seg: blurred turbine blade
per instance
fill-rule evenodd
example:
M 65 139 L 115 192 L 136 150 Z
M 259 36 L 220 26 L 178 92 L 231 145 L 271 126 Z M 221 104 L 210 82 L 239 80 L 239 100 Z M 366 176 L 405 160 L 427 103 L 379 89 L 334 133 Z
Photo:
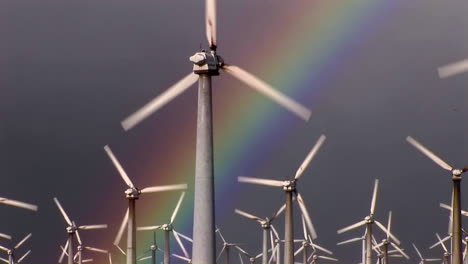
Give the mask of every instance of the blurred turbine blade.
M 451 235 L 449 235 L 447 236 L 436 243 L 429 247 L 429 249 L 433 249 L 434 248 L 438 245 L 442 243 L 441 242 L 443 243 L 451 238 Z
M 387 229 L 386 236 L 387 240 L 389 240 L 391 229 L 392 213 L 392 211 L 389 211 L 389 213 L 387 225 Z
M 239 252 L 240 263 L 243 264 L 244 264 L 241 254 Z
M 112 262 L 112 258 L 111 253 L 108 253 L 109 264 L 114 264 Z
M 385 233 L 387 233 L 388 232 L 391 238 L 396 244 L 400 245 L 401 243 L 401 241 L 395 236 L 390 232 L 389 232 L 383 224 L 376 220 L 374 221 L 381 230 Z
M 71 226 L 73 225 L 70 219 L 64 210 L 60 203 L 56 197 L 53 198 L 53 199 L 57 206 L 59 210 L 68 224 Z
M 303 251 L 305 247 L 304 246 L 303 244 L 295 253 L 294 251 L 294 256 L 298 255 L 299 253 Z
M 250 254 L 248 253 L 240 247 L 236 245 L 237 246 L 233 246 L 236 248 L 241 252 L 247 256 L 251 257 L 250 256 Z
M 120 163 L 115 156 L 108 145 L 107 145 L 103 147 L 105 148 L 104 149 L 108 155 L 114 165 L 118 171 L 122 178 L 125 182 L 130 188 L 135 188 L 134 184 L 132 182 L 129 177 L 124 170 Z
M 141 261 L 146 260 L 152 258 L 152 256 L 144 256 L 146 257 L 141 257 L 137 259 L 137 261 Z
M 179 235 L 178 234 L 175 230 L 171 231 L 173 232 L 174 237 L 179 245 L 184 254 L 184 256 L 188 258 L 189 256 L 187 250 L 186 251 L 185 247 L 180 239 Z
M 220 257 L 221 257 L 223 252 L 224 252 L 227 246 L 225 245 L 227 244 L 224 244 L 216 260 L 218 261 Z
M 468 71 L 468 59 L 461 61 L 449 64 L 450 65 L 443 66 L 438 68 L 438 72 L 439 78 L 445 78 L 449 77 L 466 72 Z
M 221 232 L 219 228 L 218 229 L 217 227 L 215 233 L 216 231 L 222 240 L 224 244 L 225 242 L 226 244 L 226 241 Z
M 174 221 L 180 208 L 180 207 L 185 195 L 185 192 L 182 192 L 182 193 L 174 210 L 172 215 L 171 216 L 170 223 L 171 225 Z
M 108 225 L 106 224 L 101 224 L 97 225 L 85 225 L 78 227 L 79 229 L 83 230 L 100 229 L 104 229 L 108 228 Z
M 286 204 L 283 204 L 277 212 L 273 215 L 272 216 L 270 219 L 270 221 L 272 221 L 277 217 L 282 214 L 282 213 L 285 209 L 286 208 Z
M 178 235 L 188 241 L 192 243 L 193 243 L 193 239 L 179 232 L 178 231 Z
M 238 182 L 249 183 L 263 185 L 271 186 L 276 187 L 282 187 L 283 185 L 283 181 L 273 180 L 265 179 L 253 178 L 249 177 L 239 176 L 238 178 Z
M 380 180 L 376 179 L 374 184 L 374 188 L 373 193 L 371 205 L 370 212 L 371 215 L 374 215 L 376 205 L 376 201 L 378 193 L 378 185 L 379 181 Z
M 31 204 L 26 203 L 14 200 L 13 200 L 6 198 L 0 197 L 0 203 L 1 203 L 17 207 L 34 211 L 36 211 L 38 210 L 38 206 Z
M 150 193 L 166 191 L 185 190 L 187 189 L 187 184 L 176 184 L 174 185 L 158 186 L 143 188 L 141 191 L 141 193 Z
M 338 259 L 325 256 L 318 256 L 318 258 L 329 260 L 334 261 L 338 261 Z
M 296 102 L 287 96 L 279 92 L 272 87 L 268 84 L 256 77 L 242 69 L 236 66 L 228 65 L 224 65 L 223 68 L 226 72 L 241 81 L 248 85 L 249 87 L 254 89 L 271 99 L 285 108 L 298 116 L 303 120 L 308 121 L 312 112 L 307 108 Z
M 80 246 L 81 244 L 82 246 L 82 241 L 80 235 L 79 236 L 79 232 L 77 229 L 75 233 L 76 234 L 76 238 Z
M 60 247 L 62 250 L 62 252 L 59 258 L 59 261 L 57 262 L 62 263 L 63 259 L 65 256 L 65 255 L 69 256 L 68 255 L 66 251 L 69 245 L 69 241 L 67 238 L 67 241 L 65 245 L 65 247 L 60 246 Z
M 307 241 L 308 237 L 307 232 L 306 222 L 305 224 L 304 216 L 301 216 L 302 227 L 303 231 L 304 241 Z
M 342 245 L 358 241 L 361 241 L 362 239 L 362 237 L 356 237 L 358 238 L 354 238 L 350 239 L 337 243 L 337 245 Z
M 406 139 L 407 141 L 425 155 L 436 163 L 443 168 L 447 170 L 452 171 L 453 168 L 448 164 L 420 143 L 413 138 L 409 136 Z
M 330 255 L 333 255 L 333 252 L 321 246 L 311 242 L 311 243 L 313 246 L 315 248 Z
M 85 249 L 92 251 L 101 253 L 106 254 L 110 253 L 106 250 L 101 249 L 97 248 L 91 247 L 86 246 Z
M 263 222 L 265 220 L 261 218 L 253 215 L 251 214 L 238 209 L 235 209 L 235 213 L 236 213 L 250 219 L 255 220 L 259 222 Z
M 0 257 L 0 261 L 2 261 L 8 264 L 10 264 L 10 262 L 9 261 L 5 259 Z
M 438 239 L 438 240 L 443 248 L 445 252 L 449 252 L 448 251 L 444 243 L 441 239 L 438 233 L 436 233 L 436 235 Z
M 198 79 L 198 75 L 191 73 L 170 87 L 164 92 L 152 100 L 144 106 L 131 115 L 121 122 L 121 124 L 125 131 L 127 131 L 131 129 L 139 123 L 171 101 L 176 97 L 181 94 L 192 86 Z
M 184 260 L 188 262 L 192 262 L 190 261 L 192 260 L 186 257 L 181 256 L 176 254 L 170 254 L 173 256 L 180 259 Z
M 2 246 L 0 246 L 0 250 L 2 250 L 6 252 L 10 252 L 8 251 L 10 250 Z
M 312 223 L 312 221 L 306 207 L 305 203 L 300 194 L 301 193 L 296 193 L 298 204 L 303 216 L 307 227 L 312 239 L 316 239 L 317 238 L 317 234 L 314 227 Z
M 93 259 L 84 259 L 86 260 L 82 260 L 82 264 L 83 263 L 93 262 Z
M 440 203 L 440 207 L 448 210 L 452 211 L 452 207 L 444 203 Z
M 390 243 L 394 249 L 398 251 L 401 254 L 407 259 L 411 259 L 410 258 L 399 246 L 392 242 L 390 242 Z
M 326 139 L 327 138 L 323 135 L 321 135 L 309 153 L 301 165 L 298 169 L 296 173 L 295 178 L 296 180 L 300 178 L 305 170 L 320 148 L 323 144 Z
M 338 234 L 342 234 L 343 233 L 354 229 L 362 226 L 366 224 L 368 222 L 365 220 L 363 220 L 359 222 L 346 227 L 341 229 L 337 231 Z
M 150 230 L 151 231 L 159 229 L 163 226 L 159 225 L 157 226 L 149 226 L 141 227 L 137 227 L 137 231 L 146 231 Z
M 271 228 L 277 240 L 278 239 L 279 241 L 280 238 L 278 233 L 276 229 L 273 225 L 270 225 Z
M 118 247 L 119 249 L 118 244 L 119 244 L 126 226 L 128 222 L 129 215 L 129 211 L 128 208 L 124 217 L 121 225 L 118 232 L 116 237 L 114 241 L 114 245 Z
M 118 245 L 116 245 L 114 244 L 123 255 L 126 256 L 127 255 L 125 251 Z
M 32 233 L 30 233 L 27 235 L 19 242 L 17 244 L 14 248 L 15 249 L 17 249 L 29 239 L 32 235 Z
M 417 247 L 416 247 L 414 243 L 412 243 L 413 246 L 421 260 L 425 260 L 424 259 L 421 254 Z
M 441 261 L 443 259 L 436 258 L 433 258 L 429 259 L 424 259 L 424 261 L 433 262 L 437 261 Z
M 216 0 L 206 0 L 206 29 L 207 39 L 210 46 L 210 48 L 215 49 L 217 44 L 216 35 Z
M 31 250 L 27 251 L 17 262 L 17 263 L 21 263 L 31 252 Z
M 11 236 L 6 234 L 0 233 L 0 237 L 6 239 L 11 240 Z

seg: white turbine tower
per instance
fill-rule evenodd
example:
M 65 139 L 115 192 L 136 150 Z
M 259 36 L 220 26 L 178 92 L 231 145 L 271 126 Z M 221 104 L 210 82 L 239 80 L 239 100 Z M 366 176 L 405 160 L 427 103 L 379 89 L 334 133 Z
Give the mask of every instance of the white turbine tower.
M 293 264 L 294 262 L 293 230 L 293 208 L 292 203 L 294 194 L 296 196 L 299 207 L 303 215 L 312 238 L 313 239 L 317 238 L 316 232 L 313 226 L 312 222 L 301 195 L 297 191 L 296 186 L 300 178 L 307 167 L 325 140 L 327 138 L 322 134 L 299 168 L 296 173 L 294 178 L 291 180 L 277 181 L 279 180 L 264 179 L 245 177 L 238 177 L 238 181 L 248 183 L 263 185 L 276 187 L 280 187 L 285 191 L 286 197 L 285 226 L 284 264 Z
M 122 125 L 125 130 L 129 130 L 156 111 L 190 88 L 198 80 L 198 103 L 197 126 L 195 181 L 194 217 L 193 230 L 194 237 L 193 250 L 193 263 L 200 264 L 215 263 L 215 255 L 216 247 L 215 243 L 214 194 L 213 147 L 212 115 L 212 92 L 211 77 L 219 75 L 220 69 L 240 80 L 251 88 L 271 99 L 303 119 L 308 120 L 310 116 L 310 110 L 279 92 L 263 81 L 242 69 L 236 66 L 225 64 L 223 59 L 216 52 L 217 45 L 216 38 L 216 0 L 206 0 L 206 31 L 210 50 L 198 52 L 189 59 L 194 64 L 193 72 L 188 75 L 123 121 Z
M 171 254 L 170 249 L 170 234 L 172 233 L 177 242 L 182 250 L 185 256 L 189 255 L 188 254 L 180 238 L 180 234 L 175 230 L 173 225 L 182 202 L 185 196 L 185 192 L 182 192 L 177 204 L 171 216 L 169 223 L 163 224 L 164 225 L 150 226 L 138 227 L 137 230 L 140 231 L 145 231 L 149 230 L 151 231 L 158 230 L 163 230 L 165 235 L 164 261 L 164 264 L 170 264 L 170 258 Z
M 89 225 L 77 226 L 74 221 L 70 220 L 70 219 L 61 205 L 58 199 L 54 197 L 53 199 L 58 208 L 62 215 L 68 225 L 66 229 L 68 236 L 68 238 L 59 260 L 60 264 L 63 259 L 65 251 L 67 251 L 68 260 L 68 264 L 74 264 L 73 256 L 74 258 L 73 249 L 73 239 L 75 235 L 77 240 L 79 244 L 83 244 L 78 230 L 104 229 L 108 227 L 106 224 L 93 225 Z
M 121 239 L 126 225 L 127 225 L 127 253 L 126 251 L 127 264 L 136 264 L 136 213 L 135 202 L 141 194 L 153 193 L 166 191 L 187 190 L 187 184 L 181 184 L 161 186 L 148 187 L 141 189 L 137 188 L 130 179 L 108 145 L 105 145 L 104 149 L 124 181 L 128 187 L 125 191 L 125 195 L 128 200 L 128 208 L 114 242 L 114 245 L 119 245 Z
M 262 259 L 262 264 L 268 264 L 268 240 L 270 236 L 271 248 L 274 248 L 274 239 L 273 234 L 271 230 L 271 223 L 285 210 L 286 206 L 287 205 L 283 205 L 281 208 L 270 217 L 262 218 L 256 216 L 238 209 L 235 209 L 235 213 L 236 213 L 247 218 L 258 222 L 262 228 L 263 229 L 263 233 L 262 254 L 263 252 Z
M 8 248 L 1 246 L 0 245 L 0 250 L 1 250 L 5 251 L 8 255 L 8 259 L 7 261 L 4 259 L 0 259 L 3 261 L 10 264 L 15 264 L 19 263 L 23 260 L 30 254 L 31 250 L 27 251 L 22 257 L 17 260 L 16 259 L 16 250 L 20 248 L 32 235 L 31 233 L 27 235 L 21 240 L 12 248 Z

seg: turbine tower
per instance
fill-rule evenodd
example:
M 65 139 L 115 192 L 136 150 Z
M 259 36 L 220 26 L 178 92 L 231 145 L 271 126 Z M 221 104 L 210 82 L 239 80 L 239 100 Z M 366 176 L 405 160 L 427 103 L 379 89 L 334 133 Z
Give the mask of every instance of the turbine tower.
M 315 239 L 317 236 L 310 217 L 303 200 L 301 196 L 297 191 L 296 186 L 301 176 L 325 140 L 327 138 L 322 134 L 297 171 L 294 179 L 282 181 L 266 179 L 262 179 L 246 177 L 238 177 L 238 181 L 248 183 L 263 185 L 276 187 L 280 187 L 284 190 L 286 195 L 285 228 L 284 264 L 294 264 L 293 227 L 293 208 L 292 203 L 293 199 L 293 195 L 295 195 L 301 211 L 304 217 L 312 239 Z
M 379 181 L 376 178 L 374 185 L 372 200 L 370 210 L 370 214 L 364 218 L 364 220 L 341 229 L 336 232 L 340 234 L 354 229 L 365 225 L 366 227 L 365 250 L 366 256 L 364 264 L 372 264 L 372 225 L 375 223 L 383 232 L 388 233 L 391 238 L 398 244 L 400 244 L 400 242 L 390 231 L 385 228 L 385 226 L 378 221 L 374 219 L 374 214 L 376 205 L 376 201 L 378 192 L 378 185 Z
M 274 89 L 268 84 L 242 69 L 236 66 L 226 64 L 222 58 L 216 52 L 217 48 L 216 27 L 216 0 L 206 0 L 206 12 L 205 16 L 206 32 L 210 50 L 195 53 L 189 60 L 194 64 L 193 72 L 188 75 L 136 112 L 123 121 L 122 125 L 125 130 L 129 130 L 189 88 L 198 80 L 198 102 L 197 125 L 196 151 L 194 212 L 193 235 L 193 263 L 198 264 L 215 263 L 215 253 L 216 249 L 215 240 L 214 185 L 213 156 L 212 103 L 212 88 L 211 77 L 219 75 L 220 69 L 245 83 L 251 88 L 268 97 L 306 121 L 310 118 L 310 110 Z
M 413 138 L 408 136 L 406 140 L 412 145 L 429 158 L 441 167 L 451 172 L 453 185 L 452 186 L 452 237 L 453 235 L 452 244 L 452 259 L 451 264 L 463 264 L 462 259 L 462 250 L 461 246 L 462 242 L 462 230 L 461 207 L 461 199 L 460 186 L 462 178 L 461 175 L 468 170 L 467 166 L 461 169 L 454 168 Z
M 285 210 L 286 206 L 286 204 L 284 204 L 281 208 L 270 217 L 262 218 L 250 214 L 238 209 L 235 209 L 235 213 L 236 213 L 249 219 L 257 221 L 261 226 L 263 230 L 263 234 L 262 253 L 263 253 L 262 258 L 262 264 L 268 264 L 268 238 L 270 237 L 271 244 L 271 248 L 274 248 L 274 241 L 273 234 L 271 230 L 271 223 Z
M 130 179 L 108 145 L 105 145 L 104 149 L 124 181 L 128 187 L 125 191 L 125 195 L 128 200 L 128 208 L 120 228 L 114 241 L 114 245 L 118 245 L 122 237 L 126 224 L 127 226 L 127 251 L 126 256 L 127 260 L 127 264 L 136 264 L 136 213 L 135 202 L 141 194 L 153 193 L 157 192 L 168 191 L 183 190 L 187 189 L 187 185 L 183 184 L 160 186 L 147 187 L 142 189 L 137 188 Z
M 53 199 L 58 208 L 62 215 L 68 225 L 66 229 L 68 235 L 68 239 L 62 252 L 62 254 L 59 259 L 59 262 L 61 262 L 64 256 L 65 251 L 67 251 L 68 260 L 68 264 L 74 264 L 73 256 L 74 258 L 73 249 L 73 239 L 75 235 L 77 240 L 79 244 L 82 244 L 81 238 L 79 234 L 78 230 L 82 230 L 101 229 L 107 228 L 107 224 L 93 225 L 89 225 L 77 226 L 74 221 L 70 220 L 70 219 L 61 205 L 58 199 L 55 196 Z
M 177 242 L 181 248 L 185 256 L 189 255 L 188 254 L 179 236 L 179 233 L 174 229 L 173 224 L 185 195 L 185 192 L 182 193 L 174 210 L 170 219 L 170 222 L 166 224 L 156 226 L 152 226 L 138 227 L 137 230 L 140 231 L 145 231 L 149 230 L 151 231 L 158 230 L 163 230 L 165 235 L 165 239 L 164 260 L 164 264 L 170 264 L 170 255 L 171 257 L 170 248 L 170 234 L 172 233 Z

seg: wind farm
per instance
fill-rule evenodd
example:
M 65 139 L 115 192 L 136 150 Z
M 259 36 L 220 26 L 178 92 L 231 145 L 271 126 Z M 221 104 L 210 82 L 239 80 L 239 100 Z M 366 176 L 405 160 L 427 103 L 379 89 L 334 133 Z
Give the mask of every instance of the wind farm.
M 3 178 L 0 202 L 0 261 L 9 264 L 79 263 L 118 264 L 305 264 L 354 263 L 358 264 L 468 263 L 468 236 L 465 220 L 468 215 L 468 198 L 463 194 L 468 151 L 466 94 L 468 45 L 465 37 L 468 4 L 457 1 L 371 1 L 367 0 L 335 1 L 232 1 L 210 0 L 188 1 L 71 1 L 45 0 L 38 3 L 7 0 L 0 4 L 0 31 L 3 41 L 0 51 L 0 123 L 0 170 Z

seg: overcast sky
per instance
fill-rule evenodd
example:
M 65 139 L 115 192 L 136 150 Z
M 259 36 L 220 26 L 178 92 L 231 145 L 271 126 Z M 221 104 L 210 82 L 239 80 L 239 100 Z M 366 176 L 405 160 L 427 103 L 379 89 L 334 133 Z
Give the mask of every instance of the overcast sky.
M 269 82 L 279 84 L 298 67 L 304 78 L 288 84 L 310 86 L 306 88 L 282 88 L 284 92 L 300 91 L 290 95 L 314 111 L 311 120 L 306 124 L 284 110 L 258 120 L 257 129 L 236 143 L 244 154 L 222 160 L 215 158 L 215 171 L 224 166 L 232 169 L 223 172 L 223 190 L 217 192 L 217 223 L 230 241 L 244 243 L 247 250 L 255 254 L 261 251 L 261 230 L 259 225 L 234 214 L 234 207 L 263 216 L 271 215 L 283 202 L 284 192 L 273 188 L 237 184 L 238 175 L 278 179 L 292 176 L 320 134 L 326 134 L 327 140 L 301 180 L 299 189 L 305 199 L 318 234 L 317 243 L 332 250 L 342 263 L 360 262 L 360 244 L 336 246 L 337 242 L 359 235 L 363 230 L 337 235 L 336 230 L 360 220 L 368 214 L 374 178 L 381 182 L 376 213 L 381 222 L 386 222 L 388 211 L 393 210 L 394 231 L 412 257 L 412 261 L 418 261 L 411 247 L 412 241 L 429 257 L 442 257 L 442 249 L 427 250 L 436 241 L 435 232 L 446 235 L 448 212 L 438 207 L 439 202 L 450 202 L 451 176 L 405 142 L 405 136 L 412 135 L 454 166 L 463 166 L 468 163 L 467 86 L 468 74 L 442 80 L 437 77 L 436 67 L 468 57 L 467 15 L 468 2 L 456 0 L 378 0 L 367 10 L 372 1 L 352 0 L 348 6 L 337 0 L 307 0 L 293 1 L 271 0 L 219 0 L 218 5 L 218 31 L 221 54 Z M 170 162 L 172 167 L 183 166 L 182 161 L 194 160 L 195 148 L 196 88 L 189 91 L 129 133 L 122 132 L 120 121 L 189 72 L 191 67 L 188 57 L 206 44 L 203 21 L 204 1 L 117 0 L 77 1 L 63 0 L 19 1 L 5 0 L 0 2 L 0 152 L 1 196 L 38 204 L 38 214 L 1 205 L 0 232 L 11 234 L 16 242 L 31 231 L 34 237 L 24 246 L 33 250 L 27 263 L 57 263 L 59 247 L 66 239 L 65 224 L 51 199 L 57 195 L 71 216 L 81 224 L 108 223 L 110 229 L 82 235 L 90 246 L 111 249 L 116 261 L 124 261 L 111 244 L 127 205 L 123 195 L 124 185 L 101 148 L 109 143 L 134 180 L 140 184 L 172 184 L 170 176 L 164 176 L 158 166 Z M 274 103 L 250 91 L 231 77 L 215 79 L 215 147 L 231 143 L 223 131 L 236 128 L 242 133 L 242 122 L 216 115 L 246 110 L 242 104 L 234 107 L 224 104 L 233 95 L 245 97 L 275 110 Z M 319 52 L 312 47 L 293 51 L 284 39 L 289 28 L 308 39 L 330 38 L 330 46 L 336 45 L 337 56 L 323 61 L 309 72 L 303 67 L 314 62 L 291 63 L 273 76 L 261 62 L 282 64 L 273 58 L 289 54 L 311 58 L 310 53 Z M 303 8 L 318 8 L 326 5 L 334 12 L 313 23 L 337 23 L 348 12 L 339 8 L 363 9 L 352 13 L 361 24 L 342 26 L 354 38 L 328 31 L 319 32 L 294 25 L 310 12 L 294 13 Z M 170 211 L 158 213 L 154 219 L 138 218 L 138 225 L 157 224 L 168 218 Z M 191 214 L 177 220 L 183 232 L 191 234 Z M 180 162 L 166 157 L 173 147 L 187 154 Z M 323 81 L 308 81 L 314 69 L 322 69 Z M 277 46 L 271 60 L 262 55 L 272 44 Z M 190 213 L 193 192 L 189 190 L 185 206 Z M 156 197 L 138 202 L 157 205 L 162 198 Z M 167 194 L 163 201 L 176 203 L 177 194 Z M 138 255 L 149 246 L 139 239 Z M 106 258 L 93 254 L 96 263 L 105 263 Z M 282 216 L 275 225 L 283 232 Z M 220 87 L 235 87 L 224 92 Z M 259 140 L 258 147 L 249 145 Z M 11 245 L 0 240 L 0 245 Z M 468 202 L 464 195 L 461 203 Z

